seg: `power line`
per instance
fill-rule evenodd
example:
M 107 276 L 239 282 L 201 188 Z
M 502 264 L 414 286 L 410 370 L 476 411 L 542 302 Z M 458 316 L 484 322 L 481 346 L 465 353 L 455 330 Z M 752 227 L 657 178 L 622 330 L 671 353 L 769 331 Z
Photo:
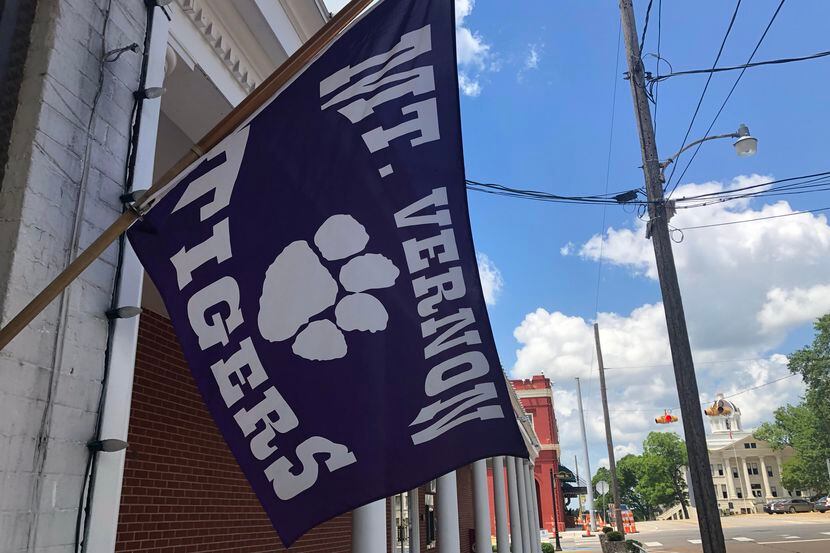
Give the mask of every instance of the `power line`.
M 639 55 L 642 59 L 642 54 L 648 29 L 653 0 L 649 0 L 647 7 L 645 16 L 644 21 L 644 25 L 640 42 L 639 49 Z
M 746 71 L 747 67 L 743 67 L 717 112 L 704 135 L 704 139 L 708 136 Z M 767 34 L 778 15 L 786 0 L 781 0 L 765 29 L 754 48 L 745 65 L 749 65 L 763 42 Z M 672 194 L 693 162 L 703 143 L 702 140 L 696 147 L 679 178 L 677 180 L 668 197 Z M 673 167 L 672 175 L 675 173 Z
M 733 398 L 748 392 L 763 388 L 800 375 L 797 373 L 792 373 L 766 382 L 761 384 L 739 390 L 728 395 L 724 395 L 723 399 Z M 623 409 L 613 410 L 610 412 L 623 413 L 631 413 L 652 412 L 661 408 L 662 407 L 655 407 L 651 408 L 631 409 Z M 714 403 L 718 399 L 713 399 L 700 402 L 701 406 Z M 670 408 L 662 408 L 670 411 L 683 411 L 680 407 L 675 406 Z
M 663 75 L 658 75 L 655 77 L 646 77 L 649 83 L 658 83 L 670 78 L 679 76 L 701 74 L 710 74 L 751 68 L 768 65 L 773 65 L 790 63 L 810 60 L 830 56 L 830 51 L 824 51 L 810 55 L 798 57 L 782 58 L 733 66 L 707 69 L 699 69 L 674 72 Z
M 466 184 L 469 190 L 504 196 L 558 203 L 609 205 L 607 204 L 617 205 L 621 203 L 639 203 L 633 200 L 625 201 L 617 198 L 625 194 L 630 194 L 636 192 L 631 190 L 608 194 L 585 196 L 564 196 L 536 190 L 514 188 L 496 183 L 485 183 L 467 179 Z
M 613 85 L 612 92 L 611 111 L 609 128 L 608 151 L 606 161 L 605 188 L 605 193 L 607 196 L 610 179 L 610 173 L 613 148 L 617 91 L 621 45 L 622 39 L 622 27 L 620 23 L 618 30 L 617 45 L 615 56 L 615 65 L 612 77 Z M 597 275 L 595 299 L 595 321 L 598 317 L 598 313 L 600 297 L 601 282 L 604 254 L 604 240 L 600 240 L 600 246 L 597 270 Z M 600 237 L 604 233 L 606 224 L 607 206 L 603 206 L 600 229 Z M 587 384 L 590 386 L 593 375 L 593 369 L 595 357 L 595 352 L 592 348 L 589 376 Z
M 713 73 L 710 73 L 702 91 L 681 145 L 680 151 L 682 151 L 687 142 L 695 121 L 698 114 L 712 78 Z M 737 0 L 736 5 L 714 61 L 712 65 L 712 69 L 716 68 L 724 49 L 727 40 L 733 27 L 741 4 L 741 0 Z M 664 190 L 667 189 L 673 178 L 677 165 L 675 164 L 672 169 L 669 178 L 664 187 Z
M 722 194 L 740 192 L 748 190 L 758 189 L 766 186 L 799 180 L 808 179 L 812 179 L 816 177 L 830 177 L 830 171 L 825 171 L 816 173 L 785 178 L 781 179 L 777 179 L 743 187 L 727 190 L 707 193 L 691 196 L 686 196 L 675 199 L 676 202 L 715 197 Z
M 805 210 L 784 214 L 761 217 L 741 220 L 701 225 L 679 228 L 682 231 L 715 227 L 731 225 L 778 218 L 800 215 L 825 211 L 830 210 L 830 206 L 809 210 Z

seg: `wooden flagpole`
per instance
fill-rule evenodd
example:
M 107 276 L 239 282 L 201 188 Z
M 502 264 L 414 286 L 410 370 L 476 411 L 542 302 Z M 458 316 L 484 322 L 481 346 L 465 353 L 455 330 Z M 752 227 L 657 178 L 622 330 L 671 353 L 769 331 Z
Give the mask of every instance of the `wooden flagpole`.
M 40 293 L 0 330 L 0 352 L 4 349 L 22 330 L 66 288 L 123 233 L 138 219 L 140 211 L 154 195 L 183 171 L 232 132 L 255 112 L 262 104 L 273 96 L 316 56 L 374 0 L 353 0 L 306 42 L 210 131 L 182 158 L 159 179 L 150 188 L 136 205 L 137 210 L 128 210 L 119 217 L 86 249 L 82 252 Z

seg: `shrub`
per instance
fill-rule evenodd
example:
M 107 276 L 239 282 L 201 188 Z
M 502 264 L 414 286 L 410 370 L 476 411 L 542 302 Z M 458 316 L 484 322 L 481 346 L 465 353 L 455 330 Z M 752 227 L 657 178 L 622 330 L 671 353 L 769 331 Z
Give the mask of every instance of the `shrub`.
M 620 532 L 612 530 L 612 531 L 607 533 L 607 540 L 610 541 L 615 542 L 613 541 L 619 542 L 623 541 L 623 536 Z
M 606 534 L 613 531 L 613 528 L 609 526 L 603 526 L 602 528 L 602 532 Z
M 543 542 L 542 545 L 542 553 L 554 553 L 555 549 L 553 544 L 545 542 Z
M 626 542 L 626 548 L 629 553 L 642 553 L 643 549 L 642 548 L 642 543 L 636 540 L 628 539 Z

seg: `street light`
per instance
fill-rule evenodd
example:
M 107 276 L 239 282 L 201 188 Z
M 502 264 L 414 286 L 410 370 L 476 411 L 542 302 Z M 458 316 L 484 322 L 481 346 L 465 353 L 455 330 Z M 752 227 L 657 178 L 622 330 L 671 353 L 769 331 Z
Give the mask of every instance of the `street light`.
M 741 124 L 736 132 L 704 137 L 704 138 L 694 141 L 685 146 L 672 156 L 659 164 L 662 171 L 672 163 L 685 151 L 703 142 L 711 140 L 726 138 L 735 138 L 737 139 L 733 144 L 737 155 L 741 157 L 749 157 L 753 155 L 757 152 L 757 138 L 751 136 L 748 128 L 745 124 Z
M 562 551 L 560 540 L 560 536 L 558 528 L 557 502 L 556 493 L 556 487 L 555 482 L 558 480 L 562 481 L 569 477 L 569 475 L 563 471 L 555 473 L 550 469 L 553 509 L 555 544 L 555 551 Z

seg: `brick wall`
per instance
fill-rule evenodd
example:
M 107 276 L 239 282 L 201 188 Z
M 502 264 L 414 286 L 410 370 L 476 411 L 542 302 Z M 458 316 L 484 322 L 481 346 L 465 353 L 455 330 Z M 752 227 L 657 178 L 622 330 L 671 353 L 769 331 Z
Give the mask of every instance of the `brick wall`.
M 127 453 L 116 552 L 152 551 L 172 553 L 233 551 L 241 553 L 265 551 L 272 553 L 285 550 L 203 403 L 199 392 L 185 363 L 169 321 L 160 315 L 145 311 L 141 318 Z M 291 548 L 291 553 L 349 553 L 351 546 L 351 514 L 344 514 L 312 530 Z
M 2 98 L 2 122 L 8 141 L 0 191 L 0 323 L 7 322 L 54 278 L 76 254 L 73 233 L 77 227 L 77 247 L 84 248 L 118 217 L 133 98 L 141 64 L 140 55 L 125 55 L 101 69 L 103 51 L 134 42 L 143 43 L 146 18 L 145 4 L 139 0 L 113 0 L 104 45 L 102 39 L 107 0 L 21 0 L 16 4 L 34 12 L 27 44 L 21 38 L 14 53 L 17 95 Z M 73 283 L 63 297 L 51 303 L 0 355 L 0 552 L 74 552 L 75 521 L 87 455 L 86 442 L 94 436 L 101 392 L 108 324 L 103 312 L 110 306 L 117 253 L 113 246 Z M 103 89 L 95 113 L 91 110 L 101 76 Z M 13 4 L 0 2 L 3 9 Z
M 129 436 L 118 528 L 116 552 L 153 551 L 171 553 L 232 551 L 241 553 L 267 551 L 271 553 L 285 550 L 208 412 L 182 355 L 169 319 L 146 310 L 141 317 L 135 372 Z M 312 530 L 291 548 L 291 553 L 351 553 L 351 516 L 348 512 Z M 462 553 L 471 553 L 471 533 L 474 528 L 471 466 L 457 470 L 460 538 Z M 438 548 L 426 549 L 426 528 L 423 516 L 425 487 L 420 487 L 418 522 L 422 538 L 421 553 L 440 553 Z M 390 508 L 387 500 L 387 536 L 390 537 Z

